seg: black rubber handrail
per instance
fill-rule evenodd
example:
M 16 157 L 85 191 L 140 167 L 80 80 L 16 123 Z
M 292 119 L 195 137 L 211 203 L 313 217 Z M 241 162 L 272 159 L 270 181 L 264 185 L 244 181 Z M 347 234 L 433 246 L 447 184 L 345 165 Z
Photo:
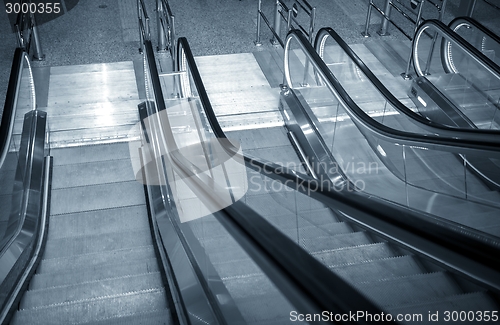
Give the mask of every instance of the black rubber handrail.
M 407 116 L 411 122 L 433 134 L 439 135 L 439 138 L 432 135 L 425 135 L 425 139 L 419 137 L 424 141 L 434 141 L 450 144 L 449 139 L 453 142 L 453 146 L 462 146 L 484 144 L 488 143 L 489 149 L 496 148 L 500 145 L 500 130 L 459 129 L 442 125 L 442 124 L 434 122 L 413 111 L 400 102 L 373 73 L 349 46 L 333 29 L 328 27 L 320 29 L 317 34 L 314 45 L 317 53 L 321 52 L 321 48 L 327 37 L 332 37 L 342 49 L 356 65 L 366 76 L 383 97 L 400 113 Z M 402 136 L 408 136 L 413 137 L 415 134 L 404 132 L 394 130 Z M 373 121 L 366 113 L 362 113 Z M 381 127 L 383 125 L 377 122 Z
M 22 72 L 24 53 L 23 49 L 19 48 L 15 49 L 11 70 L 4 107 L 0 124 L 0 169 L 9 149 L 9 140 L 13 130 L 16 108 L 16 99 L 18 95 L 18 89 Z
M 500 261 L 500 244 L 497 237 L 487 235 L 483 236 L 463 226 L 447 222 L 437 217 L 425 213 L 421 213 L 405 207 L 369 197 L 360 193 L 352 192 L 310 190 L 319 188 L 316 180 L 298 174 L 294 171 L 270 162 L 265 162 L 246 153 L 243 157 L 248 167 L 258 171 L 264 171 L 267 176 L 288 185 L 293 184 L 294 188 L 300 192 L 310 196 L 331 207 L 361 216 L 362 222 L 373 223 L 384 222 L 388 227 L 395 226 L 404 231 L 407 237 L 417 236 L 433 243 L 460 254 L 484 266 L 489 270 L 496 270 L 496 266 Z M 190 67 L 193 80 L 207 118 L 216 137 L 220 139 L 227 139 L 219 123 L 211 105 L 195 62 L 186 40 L 179 38 L 179 44 L 183 47 L 186 54 L 186 59 Z M 232 155 L 237 155 L 237 149 L 228 141 L 222 146 Z M 498 274 L 490 275 L 489 279 L 498 290 L 500 286 Z M 312 59 L 323 62 L 309 44 L 306 38 L 302 35 L 301 40 L 310 47 L 310 51 L 317 55 Z M 471 265 L 465 265 L 469 273 L 473 273 L 477 270 Z M 323 63 L 324 72 L 329 71 L 328 67 Z
M 448 26 L 452 31 L 457 32 L 456 28 L 461 25 L 466 24 L 474 27 L 480 32 L 500 46 L 500 37 L 494 33 L 489 29 L 474 19 L 470 17 L 458 17 L 449 22 Z M 448 42 L 443 41 L 441 44 L 441 62 L 443 63 L 443 67 L 447 73 L 451 73 L 450 68 L 451 64 L 449 60 L 447 45 Z M 492 61 L 495 65 L 497 63 Z
M 459 25 L 463 23 L 466 23 L 473 26 L 482 33 L 500 45 L 500 37 L 492 31 L 483 25 L 473 18 L 464 16 L 465 17 L 457 17 L 451 21 L 448 25 L 450 29 L 455 31 L 455 28 Z

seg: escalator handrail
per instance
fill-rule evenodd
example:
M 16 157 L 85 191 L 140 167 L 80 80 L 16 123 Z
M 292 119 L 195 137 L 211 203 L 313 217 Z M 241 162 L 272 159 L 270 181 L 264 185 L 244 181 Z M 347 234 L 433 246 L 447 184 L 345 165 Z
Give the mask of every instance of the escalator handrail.
M 17 102 L 21 80 L 25 53 L 22 48 L 16 48 L 13 59 L 4 107 L 0 124 L 0 169 L 1 169 L 8 153 L 14 125 L 14 122 L 16 114 Z
M 411 110 L 398 100 L 366 65 L 346 42 L 330 27 L 319 29 L 314 43 L 314 47 L 317 53 L 321 54 L 324 49 L 324 43 L 328 37 L 332 37 L 342 49 L 356 65 L 366 76 L 383 97 L 399 112 L 407 116 L 413 123 L 422 128 L 433 133 L 446 137 L 456 138 L 458 133 L 460 138 L 467 138 L 465 139 L 476 138 L 480 141 L 488 140 L 493 142 L 500 135 L 500 131 L 496 130 L 471 130 L 465 129 L 457 130 L 456 128 L 450 127 L 434 122 Z
M 418 235 L 426 240 L 430 240 L 451 250 L 461 252 L 470 259 L 495 270 L 497 264 L 500 260 L 500 242 L 493 236 L 479 234 L 475 231 L 461 225 L 445 221 L 432 215 L 415 211 L 406 207 L 368 197 L 358 193 L 334 191 L 310 190 L 314 188 L 318 189 L 318 183 L 313 179 L 284 167 L 252 156 L 244 153 L 243 158 L 249 167 L 257 171 L 264 171 L 267 176 L 295 189 L 304 194 L 309 195 L 327 206 L 340 206 L 349 213 L 358 213 L 371 220 L 380 220 L 405 230 L 409 236 Z M 192 76 L 203 108 L 210 125 L 217 139 L 227 139 L 219 123 L 211 105 L 193 56 L 187 46 L 186 51 L 186 58 L 191 68 Z M 231 155 L 239 155 L 238 150 L 229 141 L 221 146 Z M 178 44 L 182 42 L 188 44 L 185 39 L 179 39 Z M 309 44 L 304 36 L 302 41 Z M 469 270 L 476 271 L 468 265 Z M 317 56 L 316 60 L 323 61 Z M 325 64 L 324 68 L 328 69 Z
M 357 105 L 311 45 L 303 42 L 305 37 L 297 30 L 291 30 L 288 34 L 285 44 L 285 50 L 293 37 L 302 48 L 316 72 L 326 81 L 326 85 L 337 98 L 342 103 L 351 119 L 366 131 L 370 132 L 372 136 L 388 141 L 397 141 L 399 145 L 415 146 L 446 151 L 465 153 L 471 152 L 477 155 L 484 155 L 486 151 L 489 158 L 495 157 L 500 154 L 497 141 L 493 141 L 490 136 L 483 133 L 472 133 L 471 130 L 450 130 L 448 137 L 431 134 L 420 134 L 397 130 L 384 125 L 372 118 Z M 285 74 L 290 73 L 285 68 Z
M 500 79 L 500 67 L 490 59 L 459 35 L 452 30 L 452 29 L 442 22 L 438 20 L 430 19 L 432 20 L 426 20 L 421 23 L 417 29 L 412 44 L 412 62 L 416 73 L 420 77 L 425 75 L 420 68 L 420 64 L 418 58 L 418 45 L 420 38 L 426 29 L 432 28 L 439 32 L 446 39 L 458 45 L 467 55 L 473 59 L 485 69 Z M 448 59 L 446 57 L 443 67 L 446 73 L 458 73 L 452 68 Z M 446 55 L 442 50 L 440 55 Z
M 480 23 L 476 20 L 470 17 L 462 16 L 464 17 L 457 17 L 451 21 L 448 25 L 449 28 L 455 32 L 463 25 L 468 25 L 472 26 L 486 36 L 491 39 L 500 46 L 500 37 L 489 29 Z M 446 67 L 452 66 L 449 60 L 450 56 L 447 53 L 449 47 L 446 46 L 447 42 L 442 42 L 441 47 L 441 58 L 442 62 L 445 62 L 445 69 L 450 69 Z M 447 71 L 448 73 L 451 71 Z
M 328 37 L 332 37 L 337 43 L 356 65 L 367 77 L 373 85 L 386 100 L 399 112 L 409 117 L 410 121 L 422 128 L 434 134 L 441 135 L 440 139 L 452 138 L 467 139 L 474 139 L 478 141 L 486 141 L 498 147 L 500 143 L 500 131 L 496 130 L 459 129 L 445 126 L 427 119 L 411 110 L 399 101 L 384 85 L 373 73 L 359 57 L 341 37 L 330 27 L 319 29 L 315 41 L 315 48 L 317 53 L 321 53 L 324 43 Z
M 278 287 L 286 292 L 295 293 L 292 297 L 287 297 L 306 309 L 321 313 L 325 310 L 342 313 L 347 313 L 353 310 L 364 310 L 374 313 L 381 313 L 380 309 L 340 277 L 330 272 L 328 268 L 322 264 L 309 254 L 300 246 L 274 227 L 266 220 L 256 212 L 243 203 L 239 201 L 213 214 L 224 226 L 229 233 L 253 256 L 264 263 L 259 265 L 273 280 L 281 283 L 275 283 Z M 165 141 L 175 170 L 187 183 L 191 182 L 191 190 L 208 206 L 214 206 L 213 202 L 221 202 L 214 190 L 215 186 L 209 176 L 199 171 L 197 166 L 193 164 L 183 156 L 176 143 L 167 118 L 158 120 L 162 130 L 161 134 Z M 150 55 L 149 63 L 157 110 L 159 112 L 166 109 L 162 94 L 161 86 L 155 64 L 152 48 L 150 41 L 144 41 L 146 55 Z M 187 53 L 191 70 L 199 79 L 199 73 L 195 65 L 192 53 L 186 39 L 182 37 L 178 39 L 177 53 Z M 199 92 L 204 94 L 203 98 L 208 99 L 204 89 Z M 361 320 L 360 324 L 367 323 Z
M 488 37 L 500 45 L 500 36 L 499 36 L 482 24 L 480 23 L 476 20 L 470 17 L 464 16 L 462 17 L 457 17 L 451 21 L 448 25 L 448 26 L 451 30 L 456 31 L 456 28 L 460 25 L 465 23 L 473 26 Z

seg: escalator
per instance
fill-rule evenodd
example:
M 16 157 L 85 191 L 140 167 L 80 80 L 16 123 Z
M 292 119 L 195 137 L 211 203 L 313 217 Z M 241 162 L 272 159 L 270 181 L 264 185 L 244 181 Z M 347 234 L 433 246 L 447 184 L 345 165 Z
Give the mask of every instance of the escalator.
M 367 219 L 363 220 L 361 209 L 354 213 L 350 209 L 356 207 L 363 209 L 382 207 L 383 215 L 393 215 L 392 222 L 408 221 L 412 219 L 420 226 L 427 222 L 450 230 L 454 225 L 445 225 L 431 216 L 385 202 L 354 192 L 345 190 L 333 191 L 318 187 L 317 180 L 303 174 L 306 169 L 288 148 L 285 140 L 287 135 L 277 128 L 223 133 L 212 109 L 186 40 L 181 38 L 179 42 L 179 73 L 187 73 L 183 94 L 196 104 L 186 106 L 184 116 L 192 116 L 192 122 L 184 124 L 185 129 L 196 129 L 200 134 L 199 143 L 210 143 L 216 138 L 223 142 L 230 136 L 234 137 L 223 147 L 237 157 L 239 150 L 238 142 L 242 143 L 243 151 L 241 155 L 246 162 L 247 191 L 243 197 L 234 203 L 233 207 L 244 203 L 326 266 L 334 273 L 348 282 L 392 315 L 422 315 L 426 313 L 441 313 L 448 308 L 459 310 L 476 310 L 482 302 L 497 311 L 497 303 L 476 291 L 468 291 L 464 282 L 444 270 L 438 268 L 406 245 L 399 245 L 407 240 L 411 241 L 412 234 L 406 233 L 396 240 L 387 233 L 382 234 L 373 227 Z M 232 239 L 223 239 L 222 230 L 216 231 L 215 220 L 206 217 L 185 222 L 184 229 L 191 229 L 202 245 L 211 263 L 247 322 L 271 324 L 281 323 L 278 315 L 286 313 L 286 308 L 277 302 L 268 286 L 262 283 L 262 276 L 249 259 L 241 259 L 230 243 Z M 178 103 L 166 101 L 167 120 L 179 116 Z M 251 311 L 259 305 L 270 318 L 258 319 Z M 272 162 L 278 159 L 292 159 L 285 161 L 296 168 L 288 168 Z M 407 323 L 428 323 L 429 319 L 409 319 Z M 303 189 L 294 179 L 302 179 Z M 227 188 L 235 188 L 238 184 L 229 183 Z M 453 238 L 450 233 L 438 237 Z M 266 156 L 271 159 L 256 158 L 256 155 Z M 211 146 L 207 145 L 204 151 L 211 152 Z M 267 139 L 268 147 L 261 146 Z M 467 241 L 462 238 L 454 243 Z
M 251 241 L 246 245 L 256 254 L 250 259 L 245 251 L 237 249 L 234 240 L 230 243 L 232 259 L 238 254 L 245 267 L 255 267 L 253 260 L 265 261 L 266 276 L 261 272 L 257 278 L 265 295 L 249 296 L 246 280 L 236 276 L 232 283 L 245 297 L 229 296 L 218 280 L 211 263 L 199 261 L 205 254 L 197 240 L 186 243 L 186 238 L 200 230 L 194 223 L 193 230 L 186 229 L 174 236 L 162 236 L 161 231 L 176 231 L 182 224 L 166 229 L 162 225 L 176 217 L 175 207 L 163 201 L 165 197 L 153 194 L 165 188 L 149 184 L 145 198 L 143 184 L 137 181 L 141 174 L 135 174 L 129 143 L 112 143 L 50 148 L 50 132 L 46 128 L 47 114 L 36 109 L 32 76 L 25 52 L 17 49 L 1 133 L 7 134 L 2 149 L 2 202 L 12 202 L 12 208 L 7 211 L 8 204 L 3 205 L 2 224 L 1 281 L 2 299 L 1 322 L 13 324 L 112 324 L 117 323 L 141 324 L 193 324 L 204 323 L 223 324 L 252 323 L 251 319 L 263 324 L 263 318 L 273 323 L 279 322 L 288 323 L 287 316 L 291 309 L 315 311 L 327 310 L 345 312 L 357 306 L 370 313 L 378 313 L 379 309 L 341 280 L 333 276 L 316 261 L 277 233 L 262 241 L 276 240 L 275 250 L 270 252 Z M 155 75 L 152 44 L 147 39 L 145 61 L 146 84 Z M 273 229 L 261 221 L 259 215 L 244 206 L 230 208 L 233 213 L 252 217 L 255 224 L 262 223 L 261 229 L 273 233 Z M 226 245 L 232 237 L 246 238 L 245 234 L 233 234 L 219 239 L 209 238 L 208 242 Z M 203 227 L 211 226 L 221 236 L 223 231 L 219 223 L 209 217 L 203 219 Z M 232 303 L 233 299 L 246 306 L 246 322 Z M 164 133 L 160 131 L 145 134 L 145 143 Z M 267 275 L 273 274 L 272 282 L 279 282 L 284 294 L 275 290 Z M 139 114 L 144 114 L 143 108 L 156 106 L 146 102 L 139 106 Z M 221 263 L 227 262 L 228 254 L 219 250 Z M 337 287 L 348 299 L 325 288 Z M 174 251 L 166 257 L 167 247 L 173 242 Z M 26 105 L 30 109 L 23 119 L 19 117 Z M 10 170 L 16 170 L 16 178 L 12 180 Z M 204 272 L 210 272 L 206 282 L 203 278 Z M 277 305 L 287 312 L 278 313 Z M 296 261 L 303 261 L 309 267 L 304 267 Z M 296 308 L 292 308 L 288 300 L 292 300 Z M 19 125 L 23 125 L 23 131 L 18 133 Z M 321 283 L 311 275 L 320 276 Z M 19 187 L 22 198 L 17 200 Z M 19 201 L 21 211 L 15 210 Z M 176 292 L 184 294 L 180 300 Z M 150 219 L 150 213 L 159 218 Z
M 322 157 L 334 157 L 337 166 L 351 166 L 345 170 L 354 183 L 362 184 L 370 194 L 434 214 L 457 223 L 498 236 L 498 188 L 497 141 L 496 130 L 453 129 L 427 119 L 410 109 L 393 96 L 337 34 L 332 30 L 327 28 L 319 31 L 316 41 L 316 49 L 325 62 L 328 75 L 319 77 L 316 68 L 291 71 L 287 77 L 293 92 L 305 109 L 307 118 L 296 122 L 302 128 L 309 125 L 324 140 L 320 143 L 312 141 L 304 146 L 322 147 Z M 420 140 L 406 148 L 401 140 L 388 140 L 386 132 L 398 137 L 402 136 Z M 304 67 L 307 59 L 298 45 L 291 44 L 297 48 L 290 48 L 290 61 L 300 54 Z M 434 147 L 442 139 L 451 145 L 439 148 Z M 345 105 L 360 108 L 359 112 L 349 112 Z M 360 123 L 367 125 L 378 135 L 366 130 Z M 290 121 L 290 128 L 296 128 L 295 121 Z M 352 139 L 361 139 L 354 147 Z M 305 111 L 297 105 L 295 112 Z M 475 152 L 464 153 L 472 148 L 476 148 Z M 300 85 L 309 83 L 310 87 L 304 87 Z M 338 91 L 346 98 L 339 97 Z M 331 78 L 328 83 L 324 78 Z
M 6 159 L 2 163 L 2 228 L 2 323 L 10 318 L 10 324 L 137 323 L 141 321 L 169 324 L 173 321 L 161 269 L 156 257 L 148 219 L 148 214 L 143 187 L 135 181 L 127 143 L 100 144 L 81 146 L 50 148 L 50 133 L 46 120 L 51 116 L 35 108 L 36 101 L 32 71 L 26 53 L 17 48 L 13 66 L 2 128 L 6 145 L 1 149 Z M 40 212 L 45 215 L 45 220 L 39 218 Z
M 296 157 L 297 167 L 289 169 L 271 162 L 278 157 L 270 155 L 267 162 L 239 151 L 236 141 L 226 141 L 214 115 L 186 39 L 179 39 L 179 71 L 172 75 L 182 88 L 180 97 L 164 103 L 151 42 L 144 37 L 144 76 L 147 101 L 139 105 L 138 141 L 60 148 L 48 148 L 46 129 L 35 132 L 37 141 L 13 137 L 19 141 L 10 152 L 24 152 L 33 142 L 31 157 L 48 155 L 48 149 L 52 158 L 32 160 L 37 167 L 22 168 L 40 181 L 29 183 L 39 189 L 23 191 L 30 195 L 23 202 L 37 202 L 27 225 L 42 229 L 33 232 L 32 249 L 23 250 L 2 282 L 2 294 L 9 302 L 9 307 L 2 300 L 2 323 L 10 314 L 12 324 L 43 323 L 111 324 L 115 323 L 202 324 L 284 324 L 300 322 L 350 322 L 353 311 L 363 311 L 354 321 L 363 324 L 379 320 L 388 311 L 409 323 L 429 322 L 428 313 L 444 317 L 446 311 L 473 311 L 471 323 L 498 308 L 498 247 L 496 242 L 434 219 L 429 215 L 349 191 L 318 190 L 316 180 L 302 173 L 312 172 Z M 252 153 L 262 155 L 266 152 L 255 140 Z M 48 219 L 48 232 L 44 240 L 45 220 L 37 218 L 40 210 Z M 285 148 L 279 159 L 292 159 L 293 152 Z M 46 115 L 34 109 L 36 121 L 46 120 Z M 2 271 L 10 257 L 2 251 Z M 187 133 L 176 127 L 187 125 L 193 132 Z M 234 135 L 253 141 L 250 133 Z M 239 157 L 245 164 L 233 164 Z M 275 130 L 277 139 L 283 130 Z M 206 213 L 207 207 L 218 207 Z
M 449 28 L 437 22 L 425 22 L 418 29 L 413 44 L 413 64 L 417 75 L 414 79 L 409 94 L 422 115 L 442 124 L 454 127 L 494 130 L 498 128 L 499 117 L 497 113 L 499 108 L 500 89 L 500 72 L 498 54 L 500 47 L 500 38 L 475 20 L 467 17 L 459 17 L 450 22 Z

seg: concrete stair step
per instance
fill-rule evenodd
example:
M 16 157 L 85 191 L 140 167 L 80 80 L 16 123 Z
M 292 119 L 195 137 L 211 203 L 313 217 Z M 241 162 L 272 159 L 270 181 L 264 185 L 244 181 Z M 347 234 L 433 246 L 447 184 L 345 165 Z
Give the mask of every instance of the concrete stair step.
M 153 245 L 145 245 L 147 246 L 136 247 L 103 252 L 99 252 L 59 258 L 43 259 L 37 269 L 37 273 L 49 273 L 72 272 L 84 269 L 92 269 L 97 270 L 106 265 L 112 264 L 125 263 L 129 261 L 149 259 L 150 258 L 156 258 Z
M 167 305 L 166 294 L 164 289 L 161 288 L 157 289 L 153 289 L 119 295 L 110 295 L 108 296 L 68 303 L 61 303 L 56 305 L 46 306 L 34 309 L 22 309 L 16 312 L 11 322 L 12 325 L 35 324 L 75 324 L 101 321 L 116 317 L 132 316 L 138 313 L 144 313 L 150 311 L 164 310 Z
M 421 317 L 420 319 L 416 318 L 402 323 L 405 324 L 411 325 L 424 324 L 436 324 L 445 322 L 445 312 L 462 311 L 469 312 L 484 311 L 488 311 L 491 317 L 491 311 L 498 310 L 499 306 L 491 296 L 483 292 L 475 292 L 470 293 L 441 297 L 438 299 L 429 299 L 424 302 L 406 304 L 398 306 L 391 306 L 386 309 L 393 315 L 401 314 L 402 315 L 416 315 Z M 465 323 L 470 324 L 484 324 L 484 321 L 467 320 Z M 435 315 L 438 317 L 431 320 L 429 320 L 429 315 Z
M 382 242 L 381 243 L 377 243 L 330 250 L 312 254 L 312 256 L 316 258 L 324 264 L 330 267 L 339 265 L 356 263 L 384 258 L 392 257 L 396 256 L 388 243 Z
M 48 233 L 48 240 L 71 237 L 82 236 L 89 236 L 107 234 L 115 232 L 124 232 L 149 227 L 149 223 L 147 217 L 147 210 L 145 205 L 139 205 L 137 206 L 99 210 L 61 215 L 51 216 Z
M 440 297 L 444 297 L 463 293 L 451 276 L 443 272 L 436 272 L 434 273 L 420 274 L 401 277 L 396 279 L 389 279 L 355 284 L 363 293 L 382 306 L 387 306 L 404 304 L 412 302 L 422 302 L 430 299 L 434 299 Z
M 378 260 L 374 260 L 353 264 L 336 266 L 329 268 L 335 273 L 352 283 L 363 282 L 370 278 L 379 279 L 386 279 L 411 275 L 422 273 L 424 270 L 419 265 L 414 256 L 408 255 L 403 256 L 391 257 Z
M 30 290 L 44 289 L 45 288 L 69 285 L 74 285 L 79 283 L 95 281 L 102 279 L 107 279 L 132 275 L 159 272 L 159 268 L 156 258 L 151 258 L 147 259 L 133 260 L 127 262 L 109 265 L 109 264 L 97 269 L 93 267 L 85 269 L 59 273 L 50 273 L 34 274 L 30 282 L 29 287 Z
M 43 257 L 45 259 L 67 257 L 93 253 L 103 252 L 149 245 L 151 245 L 152 241 L 150 229 L 146 228 L 131 231 L 110 233 L 105 235 L 99 235 L 83 236 L 67 238 L 54 239 L 47 242 L 45 251 Z
M 108 279 L 99 279 L 95 281 L 63 286 L 26 291 L 20 303 L 20 309 L 27 309 L 60 304 L 70 303 L 102 297 L 121 295 L 141 291 L 163 288 L 162 278 L 159 272 L 133 275 Z

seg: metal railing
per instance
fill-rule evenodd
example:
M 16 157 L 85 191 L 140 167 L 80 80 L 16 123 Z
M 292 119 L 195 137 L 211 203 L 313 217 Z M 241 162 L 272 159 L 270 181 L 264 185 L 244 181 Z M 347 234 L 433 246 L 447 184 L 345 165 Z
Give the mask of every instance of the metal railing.
M 144 41 L 147 40 L 151 40 L 150 33 L 149 16 L 148 16 L 144 0 L 137 0 L 138 22 L 139 20 L 139 29 L 140 45 L 139 52 L 142 53 L 144 49 Z
M 22 11 L 18 14 L 15 25 L 16 34 L 18 42 L 19 47 L 23 49 L 26 53 L 30 53 L 31 45 L 34 45 L 33 59 L 41 61 L 45 59 L 45 55 L 43 53 L 39 37 L 34 13 L 30 11 L 23 13 Z M 26 3 L 31 4 L 31 0 L 23 0 L 22 3 Z
M 390 35 L 387 30 L 390 22 L 395 27 L 410 40 L 412 40 L 416 30 L 421 21 L 425 20 L 422 16 L 423 7 L 426 0 L 409 0 L 410 8 L 400 0 L 386 0 L 385 5 L 383 10 L 376 5 L 373 0 L 370 0 L 368 8 L 366 21 L 364 30 L 362 33 L 363 36 L 368 37 L 370 36 L 368 29 L 370 24 L 372 8 L 373 8 L 381 14 L 382 18 L 381 28 L 376 32 L 382 36 Z M 413 35 L 408 34 L 405 30 L 391 19 L 390 15 L 392 8 L 393 8 L 407 20 L 411 22 L 414 26 Z M 427 2 L 434 6 L 438 12 L 438 20 L 442 20 L 446 8 L 447 0 L 443 0 L 440 5 L 431 0 L 427 0 Z
M 158 27 L 157 26 L 158 36 L 158 51 L 168 51 L 173 59 L 176 57 L 175 51 L 176 47 L 175 19 L 167 0 L 156 0 L 157 21 Z
M 274 23 L 272 26 L 269 20 L 262 11 L 262 0 L 259 0 L 257 20 L 257 32 L 255 44 L 259 46 L 262 44 L 260 35 L 261 27 L 261 20 L 262 18 L 273 34 L 273 36 L 270 41 L 274 45 L 280 45 L 284 48 L 284 44 L 281 35 L 281 24 L 283 20 L 287 25 L 285 35 L 292 29 L 299 29 L 306 34 L 310 42 L 313 42 L 313 37 L 315 24 L 316 8 L 310 5 L 307 0 L 295 0 L 291 8 L 290 8 L 281 0 L 276 0 L 274 7 Z M 299 10 L 305 12 L 309 17 L 309 26 L 305 27 L 299 22 L 297 18 Z

